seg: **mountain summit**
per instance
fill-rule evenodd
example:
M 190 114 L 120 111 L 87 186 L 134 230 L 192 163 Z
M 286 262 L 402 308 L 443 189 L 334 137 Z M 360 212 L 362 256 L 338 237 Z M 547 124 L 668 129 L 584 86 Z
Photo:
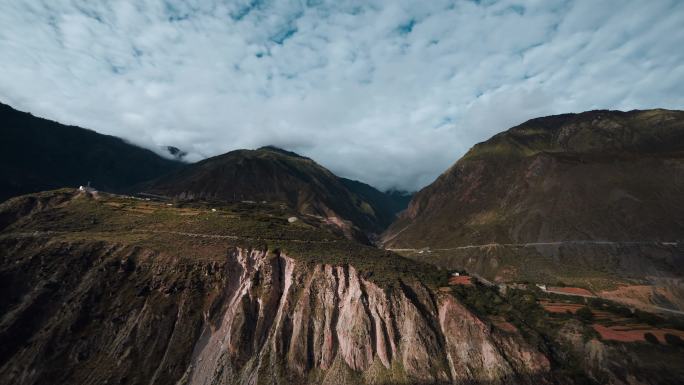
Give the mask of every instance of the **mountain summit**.
M 273 146 L 266 146 L 255 150 L 237 150 L 198 162 L 154 181 L 142 188 L 145 192 L 184 200 L 191 199 L 213 200 L 233 202 L 238 201 L 256 201 L 281 202 L 301 213 L 318 217 L 346 230 L 356 227 L 366 233 L 379 233 L 391 223 L 395 215 L 394 206 L 381 205 L 380 200 L 392 198 L 363 183 L 340 178 L 311 159 Z M 377 192 L 377 196 L 363 192 L 367 190 Z

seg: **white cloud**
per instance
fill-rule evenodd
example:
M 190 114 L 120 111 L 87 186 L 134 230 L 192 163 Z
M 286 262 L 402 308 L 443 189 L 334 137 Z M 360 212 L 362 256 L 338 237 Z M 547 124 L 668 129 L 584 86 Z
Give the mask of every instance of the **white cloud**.
M 340 175 L 359 179 L 381 187 L 416 189 L 430 182 L 475 143 L 524 120 L 538 116 L 591 109 L 680 108 L 684 105 L 684 27 L 684 3 L 680 1 L 579 1 L 541 0 L 519 1 L 277 1 L 257 0 L 237 2 L 175 0 L 117 1 L 18 0 L 0 2 L 0 100 L 38 115 L 116 135 L 145 146 L 172 145 L 188 151 L 195 160 L 234 149 L 273 144 L 310 156 Z

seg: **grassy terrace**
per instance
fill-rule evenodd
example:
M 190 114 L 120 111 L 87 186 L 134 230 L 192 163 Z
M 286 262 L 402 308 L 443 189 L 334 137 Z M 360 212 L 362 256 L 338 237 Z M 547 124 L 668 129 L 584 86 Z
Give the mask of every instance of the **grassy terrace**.
M 228 248 L 241 247 L 281 252 L 306 264 L 352 265 L 367 278 L 383 286 L 388 286 L 400 279 L 419 279 L 430 287 L 446 286 L 447 273 L 427 264 L 414 261 L 392 253 L 348 240 L 327 230 L 314 218 L 303 218 L 281 204 L 267 203 L 163 202 L 99 193 L 94 196 L 75 193 L 71 190 L 55 190 L 17 199 L 45 198 L 66 193 L 67 201 L 22 218 L 3 230 L 9 237 L 13 233 L 29 233 L 69 241 L 105 241 L 148 248 L 159 252 L 165 257 L 179 257 L 189 260 L 219 260 L 225 258 Z M 18 205 L 19 201 L 15 199 L 0 205 L 0 215 Z M 290 224 L 288 218 L 294 216 L 301 218 Z

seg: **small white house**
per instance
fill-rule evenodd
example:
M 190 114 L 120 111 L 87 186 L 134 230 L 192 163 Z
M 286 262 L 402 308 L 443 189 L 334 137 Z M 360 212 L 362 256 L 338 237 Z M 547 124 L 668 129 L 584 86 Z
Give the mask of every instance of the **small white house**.
M 98 191 L 91 187 L 90 182 L 88 182 L 87 186 L 83 186 L 81 185 L 78 190 L 81 192 L 95 193 Z

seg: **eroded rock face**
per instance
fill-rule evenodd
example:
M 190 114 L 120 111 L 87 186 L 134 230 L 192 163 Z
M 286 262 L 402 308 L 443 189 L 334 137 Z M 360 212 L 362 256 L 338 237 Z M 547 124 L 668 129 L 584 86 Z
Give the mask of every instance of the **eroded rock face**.
M 517 333 L 500 331 L 485 324 L 447 293 L 435 293 L 418 282 L 402 282 L 387 290 L 360 276 L 352 266 L 305 265 L 290 257 L 257 250 L 231 249 L 221 261 L 197 261 L 170 259 L 150 251 L 102 242 L 68 243 L 26 238 L 0 241 L 3 252 L 2 269 L 3 285 L 13 288 L 2 302 L 0 326 L 0 377 L 3 383 L 22 384 L 55 383 L 163 384 L 422 383 L 543 383 L 551 376 L 548 358 L 528 345 Z
M 451 376 L 457 382 L 467 382 L 474 378 L 479 382 L 495 384 L 515 383 L 517 374 L 530 375 L 547 372 L 549 368 L 549 362 L 544 355 L 532 349 L 517 336 L 488 328 L 486 324 L 480 320 L 452 298 L 448 297 L 444 299 L 440 307 L 439 317 L 441 327 L 445 334 L 446 343 L 446 352 L 450 364 Z M 536 383 L 544 383 L 542 378 L 538 378 Z

